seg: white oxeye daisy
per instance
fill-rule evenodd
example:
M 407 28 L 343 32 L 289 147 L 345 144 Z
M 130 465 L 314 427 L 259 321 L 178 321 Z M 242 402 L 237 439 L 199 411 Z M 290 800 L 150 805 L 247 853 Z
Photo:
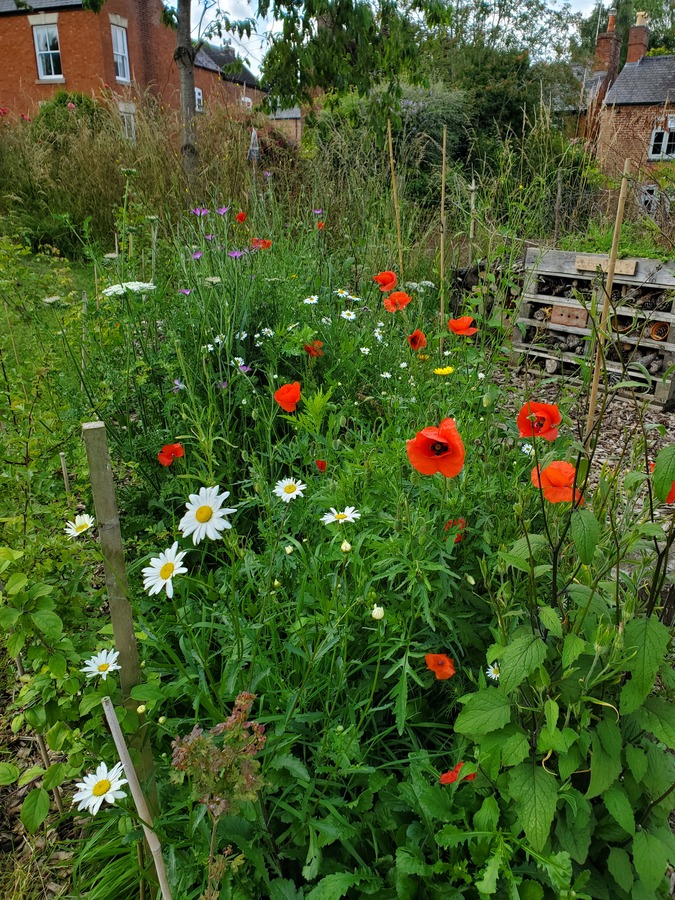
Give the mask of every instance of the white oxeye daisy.
M 95 774 L 85 774 L 83 781 L 76 783 L 77 792 L 73 796 L 73 804 L 78 803 L 78 811 L 86 809 L 94 815 L 96 815 L 104 801 L 113 805 L 116 800 L 125 797 L 126 793 L 119 789 L 123 784 L 127 784 L 127 780 L 121 777 L 123 773 L 122 763 L 117 763 L 112 769 L 108 770 L 106 764 L 102 762 L 98 765 Z
M 368 355 L 370 352 L 370 348 L 366 347 L 361 347 L 360 350 L 361 353 L 365 355 Z
M 329 317 L 325 316 L 321 318 L 321 323 L 325 325 L 332 325 L 332 319 Z
M 225 340 L 225 335 L 221 334 L 219 334 L 215 336 L 213 340 L 215 345 L 221 345 Z
M 245 365 L 245 362 L 243 358 L 239 357 L 234 357 L 230 364 L 239 367 Z
M 383 334 L 380 328 L 376 328 L 373 333 L 377 341 L 381 343 L 383 339 Z
M 261 329 L 261 334 L 266 337 L 270 338 L 274 336 L 274 331 L 267 327 Z
M 240 341 L 244 340 L 248 337 L 248 333 L 242 330 L 243 331 L 240 331 L 235 334 L 235 338 Z
M 348 298 L 350 301 L 357 302 L 362 302 L 360 297 L 356 296 L 350 294 Z
M 392 377 L 390 372 L 386 371 L 382 373 L 381 372 L 381 377 L 385 379 L 389 379 Z
M 339 297 L 342 298 L 349 298 L 349 295 L 350 296 L 348 291 L 343 289 L 338 289 L 333 292 L 333 293 Z
M 100 676 L 105 681 L 109 673 L 122 669 L 117 663 L 119 651 L 113 650 L 102 650 L 86 661 L 85 666 L 79 671 L 84 672 L 87 678 L 96 677 Z
M 498 681 L 500 676 L 500 669 L 498 664 L 494 663 L 487 666 L 486 673 L 487 677 L 495 681 Z
M 75 517 L 75 522 L 67 522 L 65 529 L 66 535 L 70 537 L 76 537 L 85 532 L 94 526 L 95 522 L 94 518 L 86 513 Z
M 353 507 L 347 506 L 343 512 L 338 512 L 335 508 L 331 508 L 330 512 L 325 514 L 320 521 L 326 524 L 336 523 L 341 525 L 346 522 L 353 523 L 362 515 Z
M 292 478 L 287 478 L 277 482 L 273 491 L 283 502 L 288 503 L 294 498 L 303 496 L 303 492 L 306 488 L 306 485 Z
M 188 572 L 187 568 L 181 565 L 187 551 L 178 552 L 178 542 L 174 542 L 173 546 L 151 560 L 149 566 L 143 568 L 142 573 L 144 580 L 144 588 L 151 596 L 159 593 L 164 587 L 168 598 L 173 598 L 173 577 Z
M 521 452 L 529 456 L 532 456 L 534 452 L 534 448 L 532 444 L 525 442 L 521 446 Z
M 356 313 L 351 310 L 345 310 L 340 313 L 342 318 L 351 321 L 356 319 Z
M 295 322 L 288 326 L 287 331 L 290 331 L 297 327 L 300 323 L 299 322 Z
M 316 305 L 318 302 L 318 296 L 316 295 L 311 295 L 303 300 L 303 303 L 307 305 Z
M 376 605 L 375 603 L 371 612 L 371 617 L 376 620 L 381 620 L 384 616 L 384 607 Z
M 179 524 L 179 530 L 185 538 L 192 534 L 194 546 L 206 537 L 213 539 L 220 539 L 222 531 L 231 528 L 231 524 L 225 517 L 236 512 L 236 508 L 222 508 L 223 503 L 230 495 L 229 490 L 219 494 L 219 485 L 209 488 L 201 487 L 198 494 L 190 494 L 186 505 L 187 511 L 182 518 Z

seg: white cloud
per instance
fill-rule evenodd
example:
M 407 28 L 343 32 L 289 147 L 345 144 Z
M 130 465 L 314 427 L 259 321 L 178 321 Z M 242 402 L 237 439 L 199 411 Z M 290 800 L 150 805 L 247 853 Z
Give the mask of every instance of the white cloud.
M 237 34 L 223 35 L 222 42 L 230 44 L 235 51 L 246 63 L 251 71 L 257 76 L 259 75 L 263 58 L 267 50 L 268 34 L 278 30 L 281 24 L 270 18 L 256 18 L 257 4 L 237 1 L 231 2 L 216 0 L 207 4 L 206 10 L 203 2 L 192 1 L 192 31 L 195 38 L 214 20 L 218 9 L 232 21 L 255 19 L 255 25 L 250 37 L 244 36 L 240 38 Z M 221 42 L 216 37 L 215 42 Z

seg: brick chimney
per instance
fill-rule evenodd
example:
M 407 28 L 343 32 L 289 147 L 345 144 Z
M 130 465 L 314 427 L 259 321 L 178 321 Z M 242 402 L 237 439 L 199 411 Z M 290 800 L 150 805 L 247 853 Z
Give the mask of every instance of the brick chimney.
M 647 26 L 647 14 L 644 12 L 638 12 L 636 18 L 636 24 L 630 28 L 626 63 L 634 63 L 639 61 L 646 53 L 648 49 L 649 37 L 649 30 Z
M 610 9 L 608 25 L 606 33 L 598 34 L 594 59 L 592 67 L 592 72 L 607 72 L 609 80 L 613 81 L 618 73 L 621 39 L 615 30 L 616 16 L 616 9 Z

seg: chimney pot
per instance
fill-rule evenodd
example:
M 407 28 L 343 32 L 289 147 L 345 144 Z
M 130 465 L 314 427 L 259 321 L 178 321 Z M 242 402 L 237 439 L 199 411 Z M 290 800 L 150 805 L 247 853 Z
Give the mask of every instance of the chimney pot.
M 635 63 L 640 61 L 645 55 L 648 49 L 649 41 L 649 30 L 647 26 L 647 14 L 643 11 L 637 13 L 636 20 L 636 24 L 631 27 L 629 33 L 628 49 L 626 60 L 627 63 Z
M 644 11 L 639 11 L 636 15 L 636 27 L 646 27 L 648 23 L 648 14 Z
M 615 27 L 617 11 L 615 8 L 609 9 L 609 17 L 607 29 L 607 33 L 615 31 Z

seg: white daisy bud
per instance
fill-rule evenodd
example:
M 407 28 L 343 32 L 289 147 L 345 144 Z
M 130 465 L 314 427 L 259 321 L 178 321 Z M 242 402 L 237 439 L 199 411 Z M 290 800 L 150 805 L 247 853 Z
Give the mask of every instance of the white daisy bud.
M 292 545 L 288 545 L 284 548 L 285 550 L 286 555 L 290 555 L 294 552 L 294 548 Z
M 343 553 L 348 553 L 352 550 L 352 545 L 346 540 L 345 539 L 342 543 L 340 548 Z
M 384 608 L 375 604 L 371 612 L 371 617 L 376 620 L 381 620 L 384 616 Z
M 147 709 L 146 705 L 142 704 L 136 708 L 136 710 L 137 714 L 141 715 L 145 713 Z

